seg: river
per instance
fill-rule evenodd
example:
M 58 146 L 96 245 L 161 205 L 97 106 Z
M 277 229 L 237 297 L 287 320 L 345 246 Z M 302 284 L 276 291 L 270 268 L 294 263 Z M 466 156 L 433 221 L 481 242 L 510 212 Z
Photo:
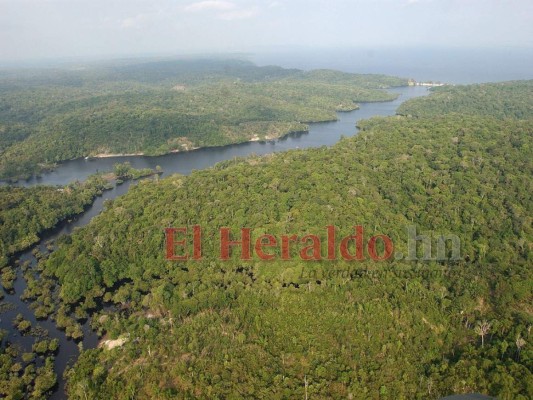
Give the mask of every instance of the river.
M 84 180 L 90 175 L 100 171 L 107 171 L 112 170 L 115 163 L 129 161 L 134 168 L 155 168 L 158 164 L 163 170 L 165 175 L 176 173 L 188 174 L 193 170 L 208 168 L 218 162 L 238 157 L 242 157 L 254 154 L 258 155 L 298 148 L 320 147 L 324 145 L 329 146 L 338 142 L 341 136 L 352 136 L 356 134 L 355 125 L 357 121 L 380 115 L 384 116 L 394 115 L 397 108 L 402 102 L 411 98 L 428 94 L 427 88 L 421 87 L 402 87 L 388 90 L 400 94 L 396 100 L 388 102 L 370 103 L 361 103 L 359 110 L 348 112 L 338 113 L 338 121 L 310 124 L 309 133 L 292 134 L 274 142 L 249 142 L 233 145 L 200 149 L 188 152 L 176 153 L 156 157 L 142 156 L 112 157 L 87 160 L 82 158 L 60 163 L 57 169 L 38 178 L 33 178 L 20 184 L 26 186 L 41 184 L 63 185 L 76 180 Z
M 22 186 L 31 186 L 39 184 L 63 185 L 76 180 L 85 180 L 88 176 L 97 172 L 112 170 L 114 163 L 128 161 L 136 168 L 154 168 L 159 165 L 167 176 L 174 173 L 188 174 L 193 170 L 208 168 L 221 161 L 254 154 L 259 155 L 288 150 L 333 145 L 343 136 L 354 136 L 357 132 L 355 126 L 358 121 L 376 116 L 389 116 L 394 114 L 401 103 L 411 98 L 427 95 L 429 91 L 424 87 L 403 87 L 388 90 L 400 94 L 397 99 L 389 102 L 361 103 L 359 109 L 354 111 L 338 113 L 338 121 L 310 124 L 309 132 L 293 134 L 272 142 L 251 142 L 221 147 L 206 148 L 188 152 L 170 154 L 156 157 L 136 156 L 104 158 L 91 160 L 78 159 L 60 163 L 57 169 L 42 176 L 18 183 Z M 50 399 L 64 399 L 65 383 L 62 376 L 66 366 L 73 363 L 79 354 L 78 344 L 66 338 L 64 332 L 58 330 L 52 320 L 37 321 L 28 303 L 21 300 L 20 296 L 26 288 L 26 282 L 19 267 L 13 293 L 6 293 L 3 302 L 14 304 L 15 308 L 0 314 L 0 328 L 8 331 L 8 341 L 19 344 L 23 351 L 30 351 L 35 338 L 28 336 L 21 336 L 12 326 L 12 321 L 19 313 L 35 327 L 39 325 L 48 330 L 49 337 L 59 339 L 60 347 L 55 360 L 55 369 L 58 376 L 58 384 Z M 29 260 L 33 268 L 37 262 L 32 252 L 37 248 L 43 253 L 47 252 L 46 243 L 66 234 L 71 234 L 74 229 L 88 224 L 92 218 L 101 212 L 105 200 L 114 198 L 126 193 L 132 182 L 125 183 L 105 192 L 78 217 L 60 224 L 56 228 L 44 233 L 39 243 L 16 257 L 22 263 Z M 85 322 L 83 348 L 96 348 L 98 337 Z

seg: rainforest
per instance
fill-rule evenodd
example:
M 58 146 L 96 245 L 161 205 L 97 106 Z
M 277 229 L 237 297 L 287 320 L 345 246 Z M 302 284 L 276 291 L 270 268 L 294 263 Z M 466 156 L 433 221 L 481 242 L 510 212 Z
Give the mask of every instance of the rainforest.
M 323 259 L 323 245 L 319 236 L 312 234 L 306 234 L 302 237 L 292 234 L 282 235 L 278 238 L 271 234 L 265 233 L 253 240 L 251 236 L 251 228 L 241 228 L 240 237 L 233 239 L 230 228 L 220 228 L 220 260 L 229 260 L 231 249 L 240 250 L 240 259 L 249 261 L 254 256 L 262 260 L 272 260 L 276 258 L 276 254 L 269 254 L 265 248 L 278 248 L 282 260 L 289 260 L 296 252 L 301 260 L 310 261 L 318 261 Z M 354 226 L 355 234 L 344 237 L 337 243 L 335 226 L 326 226 L 327 235 L 327 260 L 335 260 L 337 256 L 337 248 L 344 260 L 365 260 L 363 251 L 364 243 L 364 228 L 360 226 Z M 192 240 L 193 254 L 190 258 L 188 253 L 176 255 L 176 246 L 187 248 L 187 239 L 176 240 L 175 236 L 179 234 L 187 234 L 187 227 L 165 229 L 166 243 L 166 259 L 175 261 L 196 260 L 202 260 L 201 226 L 196 225 L 192 227 Z M 390 238 L 385 235 L 377 235 L 370 238 L 367 243 L 366 250 L 372 260 L 381 261 L 388 259 L 393 253 L 394 246 Z M 379 256 L 377 252 L 377 243 L 381 243 L 385 250 Z M 354 245 L 355 254 L 351 254 L 349 250 L 350 244 Z M 253 256 L 251 248 L 252 242 L 254 251 Z M 300 244 L 307 244 L 303 248 Z
M 254 140 L 272 140 L 294 132 L 306 131 L 308 122 L 336 120 L 335 111 L 348 111 L 358 108 L 357 102 L 384 101 L 394 99 L 396 95 L 380 90 L 387 87 L 406 85 L 408 80 L 380 75 L 351 74 L 328 70 L 303 71 L 272 66 L 258 67 L 249 62 L 238 60 L 182 60 L 136 62 L 123 64 L 97 64 L 85 69 L 31 70 L 22 74 L 0 71 L 0 179 L 11 180 L 28 177 L 53 169 L 56 163 L 74 158 L 107 156 L 111 154 L 138 154 L 155 155 Z
M 0 0 L 0 400 L 533 400 L 533 32 L 531 0 L 148 0 Z
M 331 120 L 368 102 L 393 101 L 398 95 L 386 88 L 408 85 L 408 79 L 324 70 L 306 71 L 256 66 L 248 62 L 179 60 L 96 66 L 81 70 L 3 72 L 0 81 L 1 178 L 14 182 L 0 187 L 1 282 L 0 311 L 0 397 L 15 399 L 69 398 L 74 399 L 286 399 L 438 399 L 451 394 L 479 393 L 497 398 L 525 400 L 533 397 L 532 305 L 533 301 L 533 80 L 436 87 L 428 95 L 403 102 L 395 115 L 358 121 L 356 134 L 333 145 L 232 158 L 186 174 L 162 174 L 160 169 L 135 170 L 129 163 L 117 163 L 111 171 L 101 171 L 87 180 L 58 186 L 24 186 L 26 176 L 43 175 L 72 158 L 94 158 L 115 153 L 152 155 L 248 141 L 275 141 L 289 132 L 306 130 L 313 122 Z M 61 226 L 83 218 L 88 220 L 63 233 Z M 454 251 L 455 238 L 460 245 L 460 257 Z
M 90 316 L 93 328 L 106 338 L 122 341 L 119 348 L 86 349 L 67 375 L 67 392 L 71 398 L 129 398 L 132 392 L 144 398 L 303 398 L 306 392 L 314 398 L 439 398 L 449 394 L 478 392 L 504 399 L 528 399 L 533 394 L 531 332 L 533 208 L 532 113 L 510 114 L 506 109 L 527 109 L 532 100 L 531 81 L 437 89 L 429 97 L 404 103 L 402 115 L 359 122 L 360 133 L 333 146 L 225 161 L 209 169 L 152 181 L 143 181 L 109 204 L 99 217 L 64 241 L 41 265 L 43 279 L 58 284 L 57 311 L 71 318 L 84 314 Z M 270 249 L 279 261 L 242 260 L 238 251 L 219 261 L 218 227 L 225 226 L 237 233 L 242 226 L 252 227 L 252 236 L 316 233 L 325 244 L 328 233 L 316 228 L 335 224 L 339 238 L 353 234 L 353 221 L 358 221 L 370 236 L 386 234 L 402 254 L 409 254 L 403 231 L 407 225 L 416 225 L 418 234 L 454 234 L 460 238 L 462 258 L 455 261 L 410 261 L 391 258 L 378 264 L 369 259 L 357 263 L 358 280 L 344 274 L 328 274 L 329 270 L 353 272 L 354 266 L 343 259 L 303 263 L 299 259 L 281 260 L 281 247 Z M 202 261 L 167 261 L 163 255 L 164 227 L 198 224 L 204 228 Z M 493 108 L 505 94 L 505 109 L 488 116 L 480 101 Z M 435 115 L 432 104 L 445 95 L 447 107 Z M 116 305 L 115 312 L 101 307 L 99 303 Z

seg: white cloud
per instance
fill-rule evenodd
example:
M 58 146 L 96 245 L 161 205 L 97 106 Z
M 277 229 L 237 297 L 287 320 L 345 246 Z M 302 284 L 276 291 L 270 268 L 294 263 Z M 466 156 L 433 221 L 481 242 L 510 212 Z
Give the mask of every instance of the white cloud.
M 151 10 L 147 10 L 136 15 L 123 18 L 119 19 L 119 23 L 121 28 L 126 29 L 140 29 L 155 25 L 160 24 L 164 21 L 167 14 L 163 9 L 155 9 Z M 105 17 L 102 21 L 103 22 L 111 20 L 109 17 Z
M 407 0 L 407 3 L 406 1 L 405 6 L 417 5 L 418 4 L 429 3 L 433 0 Z
M 231 21 L 241 20 L 251 18 L 257 15 L 258 11 L 257 7 L 241 8 L 235 3 L 224 0 L 207 0 L 203 1 L 192 3 L 184 7 L 184 10 L 188 12 L 214 12 L 214 17 L 220 20 Z
M 232 10 L 236 8 L 235 4 L 231 2 L 222 0 L 208 0 L 192 3 L 184 8 L 186 12 L 187 11 L 192 12 L 211 11 L 215 10 L 216 11 L 225 11 Z
M 125 29 L 137 27 L 139 24 L 141 22 L 139 17 L 129 17 L 122 20 L 120 26 Z
M 258 13 L 257 9 L 244 9 L 242 10 L 238 10 L 227 12 L 222 13 L 218 15 L 218 18 L 224 20 L 230 21 L 246 19 L 251 18 L 257 15 Z

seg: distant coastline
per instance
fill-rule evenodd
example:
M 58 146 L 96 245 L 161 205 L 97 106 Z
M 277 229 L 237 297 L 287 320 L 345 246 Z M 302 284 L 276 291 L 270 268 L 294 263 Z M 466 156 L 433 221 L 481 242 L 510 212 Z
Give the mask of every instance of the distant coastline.
M 408 82 L 408 85 L 411 86 L 416 86 L 433 87 L 437 87 L 446 86 L 450 85 L 450 84 L 439 82 L 428 81 L 426 82 L 418 82 L 412 79 L 411 78 Z

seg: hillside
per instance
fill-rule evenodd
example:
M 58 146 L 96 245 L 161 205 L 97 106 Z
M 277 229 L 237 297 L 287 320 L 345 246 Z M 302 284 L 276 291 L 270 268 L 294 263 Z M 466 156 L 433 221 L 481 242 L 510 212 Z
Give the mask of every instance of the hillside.
M 224 145 L 252 140 L 266 140 L 283 136 L 291 132 L 308 130 L 306 123 L 336 119 L 335 111 L 356 110 L 358 102 L 393 100 L 396 96 L 381 90 L 388 87 L 406 85 L 407 80 L 380 75 L 360 75 L 329 71 L 315 71 L 307 72 L 277 67 L 258 67 L 248 62 L 229 60 L 169 60 L 161 61 L 89 66 L 77 69 L 27 71 L 23 73 L 0 73 L 0 179 L 25 178 L 51 167 L 58 162 L 74 158 L 107 154 L 137 154 L 156 155 L 202 147 Z
M 27 248 L 39 241 L 39 235 L 45 230 L 55 227 L 57 223 L 68 217 L 81 213 L 87 205 L 91 204 L 95 197 L 108 187 L 109 183 L 100 176 L 94 176 L 83 183 L 76 182 L 64 187 L 44 186 L 37 186 L 31 188 L 0 186 L 0 269 L 6 265 L 8 256 Z
M 224 162 L 210 169 L 136 185 L 84 228 L 62 241 L 57 251 L 41 264 L 45 280 L 58 280 L 57 321 L 90 315 L 94 327 L 108 339 L 121 339 L 117 349 L 86 349 L 68 375 L 69 398 L 126 399 L 133 393 L 142 398 L 303 398 L 307 392 L 311 398 L 434 399 L 453 393 L 479 392 L 502 398 L 525 399 L 533 397 L 531 334 L 533 175 L 533 114 L 509 112 L 523 107 L 506 95 L 506 104 L 496 101 L 507 92 L 507 85 L 493 85 L 492 97 L 483 95 L 483 108 L 472 87 L 455 87 L 446 95 L 450 111 L 466 105 L 472 111 L 465 115 L 433 111 L 440 93 L 406 103 L 405 110 L 417 108 L 416 117 L 376 118 L 362 123 L 360 134 L 330 147 Z M 250 227 L 253 239 L 264 233 L 294 235 L 317 234 L 322 240 L 321 261 L 301 261 L 294 249 L 289 260 L 281 260 L 280 247 L 267 249 L 277 259 L 265 262 L 254 255 L 250 261 L 241 261 L 237 250 L 227 262 L 219 259 L 218 229 L 227 226 L 235 236 L 242 227 Z M 354 232 L 354 225 L 364 226 L 365 241 L 377 234 L 389 235 L 395 245 L 394 256 L 383 262 L 372 261 L 367 250 L 364 261 L 326 260 L 325 238 L 325 226 L 336 225 L 338 238 Z M 203 228 L 203 259 L 199 261 L 165 261 L 165 227 L 191 227 L 197 224 Z M 461 240 L 460 259 L 451 262 L 449 246 L 442 261 L 424 260 L 420 243 L 415 261 L 405 260 L 409 227 L 432 238 L 434 257 L 438 235 L 455 235 Z M 50 293 L 36 293 L 36 302 L 49 302 Z M 522 101 L 521 83 L 511 83 L 521 94 L 516 101 Z M 495 113 L 484 110 L 500 104 Z
M 397 111 L 400 115 L 423 116 L 435 116 L 452 113 L 458 113 L 464 115 L 482 115 L 500 118 L 530 118 L 533 113 L 533 80 L 497 83 L 488 83 L 465 86 L 443 86 L 432 89 L 432 95 L 426 100 L 418 99 L 402 104 Z

